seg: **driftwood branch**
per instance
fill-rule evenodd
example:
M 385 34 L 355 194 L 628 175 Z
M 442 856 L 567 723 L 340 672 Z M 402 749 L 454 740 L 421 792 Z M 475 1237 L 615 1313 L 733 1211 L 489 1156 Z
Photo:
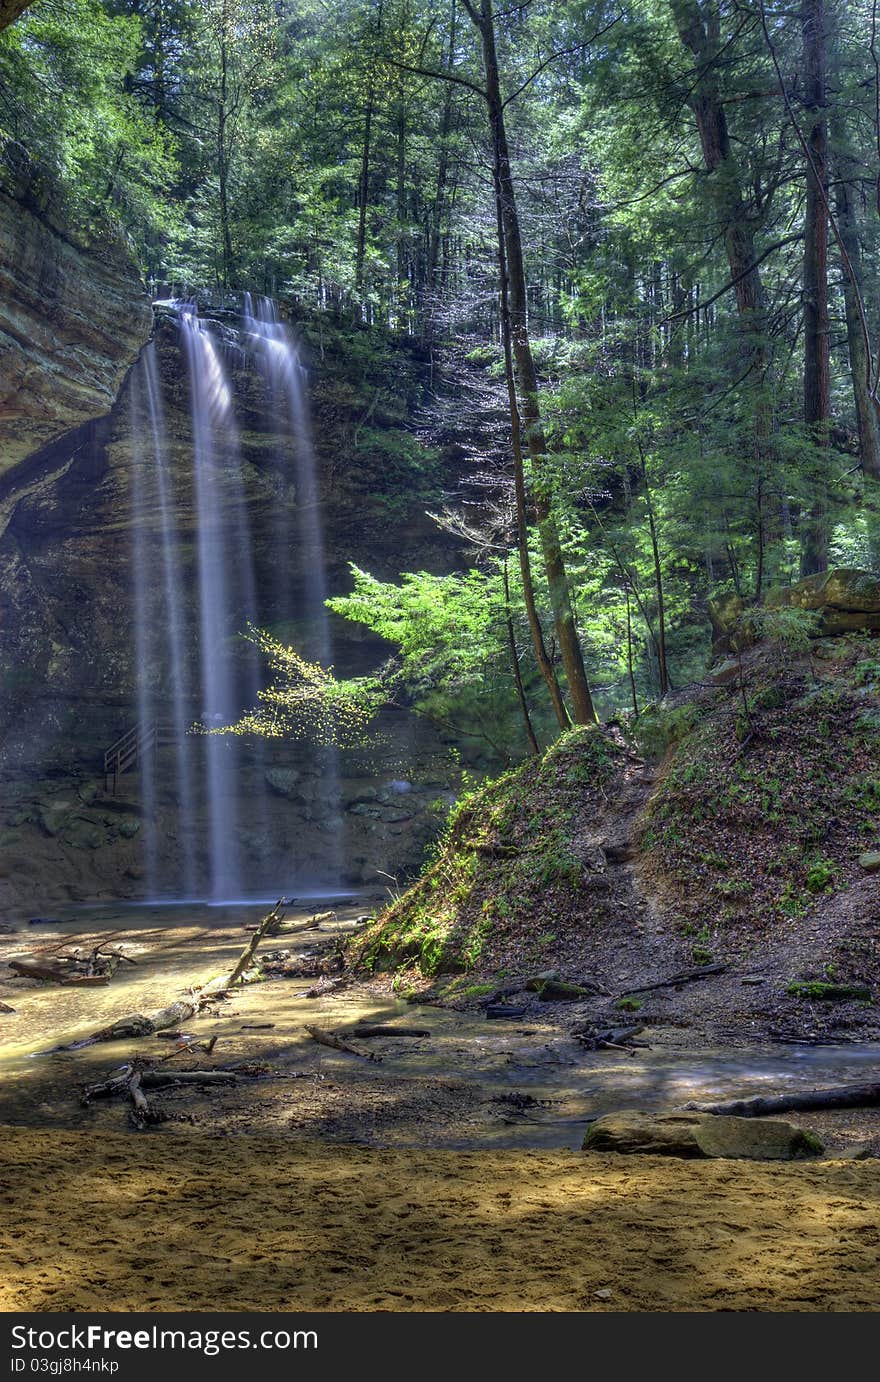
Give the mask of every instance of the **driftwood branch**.
M 362 1052 L 347 1044 L 335 1033 L 310 1024 L 305 1026 L 305 1030 L 312 1039 L 320 1045 L 365 1059 L 376 1062 L 381 1062 L 381 1057 L 372 1052 Z
M 871 1107 L 880 1104 L 880 1082 L 844 1085 L 832 1088 L 770 1096 L 761 1096 L 715 1104 L 687 1103 L 684 1108 L 704 1113 L 745 1117 L 757 1117 L 789 1111 Z
M 691 982 L 695 982 L 724 972 L 728 966 L 723 963 L 715 963 L 680 972 L 665 979 L 648 984 L 635 987 L 629 987 L 622 991 L 622 996 L 653 991 L 661 988 L 672 987 Z
M 216 977 L 199 989 L 191 989 L 187 998 L 175 1001 L 165 1008 L 143 1014 L 137 1013 L 127 1015 L 89 1037 L 66 1046 L 57 1047 L 51 1052 L 80 1049 L 98 1042 L 142 1038 L 179 1026 L 193 1017 L 208 1004 L 219 1000 L 237 983 L 243 982 L 260 942 L 282 915 L 287 899 L 281 898 L 275 905 L 246 944 L 229 976 Z
M 214 1086 L 235 1084 L 239 1078 L 233 1071 L 217 1070 L 176 1071 L 165 1068 L 160 1069 L 144 1067 L 141 1062 L 132 1062 L 108 1080 L 84 1087 L 81 1092 L 81 1103 L 86 1107 L 94 1099 L 126 1096 L 131 1102 L 130 1116 L 132 1124 L 139 1129 L 161 1120 L 161 1115 L 150 1105 L 144 1089 L 165 1089 L 182 1085 Z
M 365 1039 L 377 1037 L 429 1037 L 431 1032 L 427 1029 L 411 1027 L 400 1027 L 384 1024 L 375 1024 L 371 1025 L 359 1025 L 344 1034 L 351 1038 Z
M 237 962 L 224 986 L 230 988 L 234 986 L 248 970 L 259 945 L 266 935 L 271 935 L 275 927 L 279 926 L 284 916 L 284 909 L 286 905 L 286 899 L 282 898 L 275 905 L 262 921 L 242 951 Z

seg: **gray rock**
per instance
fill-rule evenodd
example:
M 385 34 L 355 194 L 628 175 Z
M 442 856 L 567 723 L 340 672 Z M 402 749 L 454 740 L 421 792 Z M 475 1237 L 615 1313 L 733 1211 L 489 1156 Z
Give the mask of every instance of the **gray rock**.
M 302 775 L 298 770 L 291 768 L 270 768 L 265 771 L 265 781 L 274 792 L 281 796 L 294 800 L 299 800 L 302 795 Z
M 744 1118 L 718 1115 L 703 1115 L 695 1133 L 697 1144 L 706 1156 L 739 1159 L 790 1160 L 819 1155 L 823 1150 L 822 1144 L 815 1135 L 797 1127 L 785 1120 Z
M 774 1160 L 790 1160 L 819 1155 L 823 1150 L 821 1142 L 813 1135 L 783 1120 L 742 1118 L 698 1113 L 685 1110 L 668 1110 L 653 1113 L 639 1110 L 624 1110 L 601 1117 L 590 1127 L 583 1141 L 583 1150 L 629 1154 L 667 1155 L 688 1158 L 698 1157 Z

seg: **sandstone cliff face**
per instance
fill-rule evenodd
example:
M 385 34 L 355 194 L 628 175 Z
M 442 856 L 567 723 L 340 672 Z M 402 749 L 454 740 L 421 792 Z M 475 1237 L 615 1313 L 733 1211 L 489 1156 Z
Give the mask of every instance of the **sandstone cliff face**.
M 149 337 L 153 319 L 147 293 L 133 264 L 119 245 L 80 246 L 66 231 L 61 216 L 23 156 L 17 165 L 8 152 L 0 166 L 0 477 L 65 433 L 110 411 L 128 369 Z
M 103 792 L 101 768 L 104 749 L 135 722 L 138 678 L 168 697 L 168 667 L 136 663 L 132 555 L 135 527 L 155 550 L 160 514 L 135 510 L 133 476 L 142 459 L 132 429 L 131 386 L 126 384 L 109 416 L 66 435 L 48 448 L 41 473 L 9 494 L 9 527 L 0 540 L 0 589 L 5 617 L 0 620 L 0 896 L 14 909 L 79 898 L 138 896 L 143 891 L 140 828 L 143 818 L 136 772 L 123 777 L 118 798 Z M 348 559 L 388 578 L 410 568 L 448 569 L 457 562 L 457 548 L 425 515 L 430 503 L 403 462 L 396 482 L 392 471 L 428 378 L 422 362 L 403 348 L 381 361 L 346 329 L 335 332 L 302 323 L 309 364 L 318 477 L 325 520 L 325 558 L 331 594 L 349 588 Z M 379 741 L 367 751 L 348 754 L 341 766 L 345 874 L 348 882 L 376 880 L 376 869 L 400 876 L 416 868 L 439 819 L 434 803 L 449 798 L 451 743 L 402 712 L 390 712 Z M 255 888 L 268 869 L 282 891 L 326 854 L 329 831 L 318 766 L 299 746 L 282 742 L 265 745 L 243 773 L 240 843 L 255 867 L 245 882 Z M 242 467 L 262 617 L 295 643 L 305 631 L 297 625 L 302 561 L 292 563 L 279 598 L 276 560 L 279 507 L 295 514 L 296 492 L 280 486 L 266 387 L 242 359 L 233 370 Z M 187 598 L 186 628 L 197 626 L 192 438 L 188 380 L 176 322 L 158 315 L 155 338 Z M 389 649 L 338 620 L 333 657 L 341 672 L 376 667 Z M 160 755 L 158 813 L 163 853 L 174 862 L 178 813 L 171 762 Z M 441 467 L 431 484 L 454 483 L 454 473 L 425 452 L 425 464 Z M 198 684 L 195 643 L 187 641 L 190 683 Z M 197 828 L 207 841 L 205 800 L 198 801 Z M 149 593 L 161 618 L 162 590 L 158 579 Z

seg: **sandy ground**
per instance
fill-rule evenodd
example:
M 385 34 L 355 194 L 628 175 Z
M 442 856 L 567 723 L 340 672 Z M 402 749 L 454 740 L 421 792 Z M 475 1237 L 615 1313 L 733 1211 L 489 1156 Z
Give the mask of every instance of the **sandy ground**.
M 880 1170 L 877 1162 L 833 1162 L 787 1165 L 594 1157 L 571 1152 L 409 1152 L 245 1136 L 219 1138 L 184 1130 L 158 1135 L 105 1134 L 98 1143 L 88 1132 L 3 1128 L 0 1179 L 4 1273 L 0 1304 L 5 1311 L 189 1310 L 378 1311 L 856 1312 L 880 1309 Z

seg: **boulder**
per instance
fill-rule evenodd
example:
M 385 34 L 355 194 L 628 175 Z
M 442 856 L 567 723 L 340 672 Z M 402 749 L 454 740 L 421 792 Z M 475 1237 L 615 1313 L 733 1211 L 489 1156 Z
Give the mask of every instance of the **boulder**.
M 727 594 L 709 601 L 708 611 L 713 633 L 713 652 L 719 656 L 736 650 L 738 646 L 742 646 L 742 625 L 745 606 L 742 598 L 734 594 Z
M 685 1110 L 650 1111 L 624 1110 L 601 1117 L 590 1127 L 583 1141 L 583 1150 L 629 1154 L 665 1155 L 686 1158 L 717 1158 L 789 1160 L 818 1155 L 823 1151 L 821 1142 L 813 1135 L 784 1120 L 743 1118 L 699 1113 Z
M 816 632 L 820 636 L 834 636 L 850 632 L 863 630 L 880 631 L 880 575 L 855 568 L 837 568 L 829 572 L 814 574 L 789 587 L 773 587 L 767 593 L 765 603 L 769 610 L 788 607 L 821 614 Z
M 296 769 L 283 767 L 269 768 L 264 774 L 266 783 L 276 794 L 294 801 L 300 801 L 303 795 L 302 773 Z
M 787 606 L 816 611 L 826 609 L 880 615 L 880 575 L 855 568 L 837 568 L 828 572 L 811 575 L 789 587 L 774 587 L 767 592 L 765 603 L 768 608 Z
M 867 873 L 871 874 L 880 872 L 880 850 L 874 850 L 863 853 L 859 858 L 859 863 L 862 869 Z

